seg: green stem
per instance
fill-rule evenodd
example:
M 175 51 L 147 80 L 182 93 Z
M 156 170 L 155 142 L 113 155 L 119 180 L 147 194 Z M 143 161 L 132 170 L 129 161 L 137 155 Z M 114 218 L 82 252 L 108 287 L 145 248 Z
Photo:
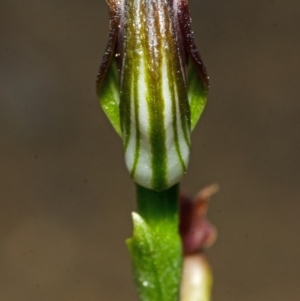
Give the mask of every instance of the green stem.
M 160 192 L 159 192 L 141 187 L 143 186 L 136 185 L 137 197 L 137 202 L 138 212 L 142 218 L 146 221 L 148 225 L 154 228 L 160 227 L 161 225 L 165 226 L 167 225 L 171 227 L 174 232 L 178 232 L 179 212 L 178 202 L 179 196 L 179 186 L 178 184 L 168 189 Z
M 132 257 L 135 280 L 141 301 L 179 301 L 179 289 L 181 274 L 182 258 L 181 241 L 178 233 L 179 213 L 178 203 L 179 197 L 179 184 L 161 192 L 150 190 L 137 185 L 137 196 L 138 214 L 133 214 L 134 224 L 134 233 L 133 237 L 127 241 L 128 247 Z

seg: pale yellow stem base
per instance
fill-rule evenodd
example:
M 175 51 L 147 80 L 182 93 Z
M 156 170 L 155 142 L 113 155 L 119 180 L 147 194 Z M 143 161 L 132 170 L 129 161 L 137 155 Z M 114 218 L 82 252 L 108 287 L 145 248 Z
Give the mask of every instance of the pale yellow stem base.
M 210 301 L 211 297 L 212 275 L 210 267 L 205 256 L 200 253 L 193 254 L 184 256 L 183 266 L 183 270 L 181 286 L 181 290 L 180 301 Z

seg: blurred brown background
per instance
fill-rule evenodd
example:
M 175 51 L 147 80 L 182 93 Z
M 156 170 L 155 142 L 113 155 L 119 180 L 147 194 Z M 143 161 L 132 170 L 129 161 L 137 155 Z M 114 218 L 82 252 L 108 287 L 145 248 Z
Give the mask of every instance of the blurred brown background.
M 131 234 L 130 212 L 135 209 L 134 188 L 123 162 L 122 145 L 100 108 L 95 93 L 95 78 L 106 44 L 108 32 L 108 10 L 104 0 L 18 0 L 0 0 L 0 158 L 1 162 L 0 195 L 0 301 L 102 301 L 137 300 L 130 273 L 130 262 L 124 242 Z M 208 252 L 215 274 L 214 301 L 267 301 L 296 301 L 300 299 L 300 187 L 300 100 L 300 0 L 241 1 L 191 0 L 193 24 L 197 42 L 211 78 L 211 89 L 208 106 L 200 123 L 193 134 L 193 145 L 189 171 L 183 182 L 183 189 L 192 194 L 205 185 L 215 182 L 220 184 L 221 190 L 213 199 L 210 209 L 210 217 L 219 230 L 218 243 Z

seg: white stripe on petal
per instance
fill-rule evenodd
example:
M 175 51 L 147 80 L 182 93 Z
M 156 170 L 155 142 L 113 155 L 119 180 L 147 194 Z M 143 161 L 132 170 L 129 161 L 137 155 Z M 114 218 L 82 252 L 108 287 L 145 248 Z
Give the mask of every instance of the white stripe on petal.
M 165 146 L 166 144 L 167 164 L 167 179 L 168 185 L 176 184 L 175 183 L 179 177 L 180 178 L 182 174 L 182 170 L 179 159 L 175 144 L 175 139 L 173 126 L 172 97 L 170 90 L 169 79 L 166 60 L 165 56 L 163 56 L 162 67 L 162 88 L 164 104 L 165 109 L 164 112 L 164 122 L 166 133 L 166 139 Z M 181 169 L 178 175 L 178 167 Z
M 131 171 L 133 167 L 136 149 L 136 132 L 135 117 L 134 98 L 134 75 L 131 80 L 130 95 L 130 110 L 131 114 L 130 119 L 131 119 L 130 128 L 130 136 L 129 140 L 125 154 L 125 158 L 126 164 L 129 170 L 130 171 Z
M 147 96 L 146 82 L 145 65 L 146 63 L 143 58 L 143 53 L 141 56 L 139 72 L 138 87 L 139 114 L 139 118 L 140 142 L 140 148 L 139 157 L 134 176 L 135 181 L 140 184 L 148 188 L 152 188 L 151 181 L 153 172 L 151 167 L 152 163 L 152 149 L 151 151 L 149 132 L 150 132 L 149 119 L 150 118 L 148 109 Z

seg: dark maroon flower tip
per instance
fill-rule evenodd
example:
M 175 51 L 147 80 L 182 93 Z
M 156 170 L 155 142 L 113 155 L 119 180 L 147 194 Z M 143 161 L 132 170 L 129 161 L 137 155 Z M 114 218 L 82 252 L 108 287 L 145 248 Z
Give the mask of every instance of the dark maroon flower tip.
M 181 236 L 184 254 L 189 254 L 194 253 L 212 245 L 216 238 L 217 234 L 216 228 L 210 223 L 206 217 L 208 206 L 210 196 L 217 192 L 219 186 L 215 185 L 210 185 L 212 186 L 207 187 L 199 192 L 194 199 L 190 198 L 185 195 L 181 195 L 180 200 L 180 222 L 179 231 Z

